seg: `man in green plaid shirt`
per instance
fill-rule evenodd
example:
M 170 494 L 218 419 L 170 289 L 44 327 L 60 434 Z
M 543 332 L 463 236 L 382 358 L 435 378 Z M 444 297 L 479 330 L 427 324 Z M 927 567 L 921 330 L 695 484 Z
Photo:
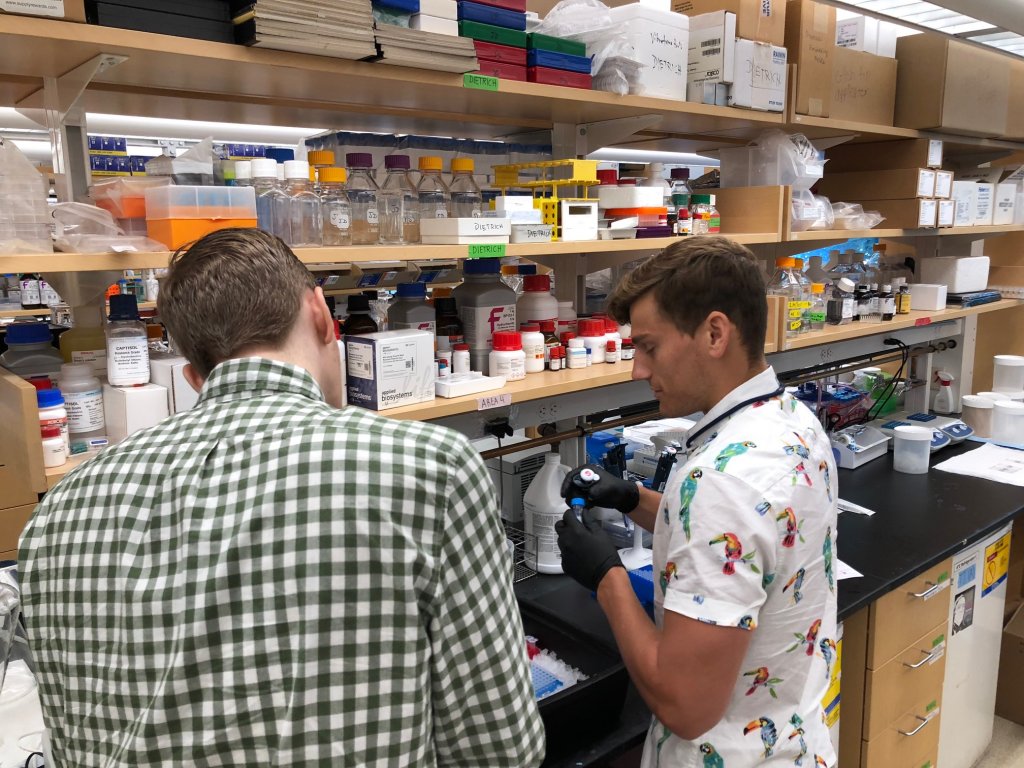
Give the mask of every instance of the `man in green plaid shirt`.
M 203 390 L 197 407 L 132 436 L 69 473 L 38 507 L 20 542 L 24 604 L 53 756 L 58 766 L 478 766 L 536 766 L 544 755 L 544 735 L 533 694 L 508 554 L 492 484 L 479 455 L 461 435 L 427 424 L 390 420 L 356 407 L 339 410 L 342 377 L 332 318 L 310 274 L 280 240 L 255 230 L 227 230 L 208 236 L 175 258 L 158 300 L 161 317 L 190 364 L 186 376 Z

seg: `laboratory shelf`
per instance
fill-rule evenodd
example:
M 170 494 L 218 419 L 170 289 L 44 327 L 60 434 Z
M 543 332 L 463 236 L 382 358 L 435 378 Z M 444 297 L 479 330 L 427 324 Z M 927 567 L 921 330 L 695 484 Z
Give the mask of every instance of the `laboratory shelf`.
M 923 138 L 944 140 L 945 150 L 957 154 L 981 148 L 1002 149 L 1021 149 L 1022 143 L 1006 140 L 944 134 L 907 128 L 854 121 L 795 114 L 790 114 L 787 121 L 787 130 L 801 133 L 811 139 L 820 139 L 852 137 L 852 142 L 868 142 L 901 139 L 912 139 Z
M 886 334 L 896 330 L 927 325 L 960 318 L 1024 306 L 1024 301 L 1015 299 L 1005 299 L 999 301 L 967 308 L 948 307 L 942 310 L 926 311 L 912 311 L 907 315 L 898 315 L 892 321 L 880 322 L 859 322 L 846 325 L 828 326 L 823 330 L 809 332 L 794 338 L 783 338 L 780 347 L 780 351 L 805 348 L 873 335 Z
M 86 453 L 69 457 L 67 462 L 63 465 L 59 467 L 45 468 L 46 490 L 50 491 L 65 475 L 89 459 L 97 455 L 96 453 Z
M 813 230 L 790 233 L 789 241 L 834 241 L 870 237 L 891 239 L 909 237 L 926 237 L 930 236 L 951 237 L 957 236 L 972 237 L 984 237 L 1024 231 L 1024 225 L 987 225 L 981 226 L 943 228 L 903 229 L 833 230 Z

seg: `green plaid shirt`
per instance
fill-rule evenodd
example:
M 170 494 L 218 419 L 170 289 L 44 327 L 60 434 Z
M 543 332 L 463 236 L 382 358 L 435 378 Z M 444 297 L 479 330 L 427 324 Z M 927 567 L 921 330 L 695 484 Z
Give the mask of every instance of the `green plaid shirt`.
M 432 425 L 385 419 L 360 408 L 333 409 L 305 370 L 274 361 L 252 358 L 228 361 L 214 369 L 195 408 L 134 435 L 71 472 L 39 505 L 20 542 L 22 594 L 56 764 L 67 767 L 226 766 L 534 766 L 544 757 L 544 735 L 534 698 L 506 546 L 491 482 L 479 455 L 461 435 Z

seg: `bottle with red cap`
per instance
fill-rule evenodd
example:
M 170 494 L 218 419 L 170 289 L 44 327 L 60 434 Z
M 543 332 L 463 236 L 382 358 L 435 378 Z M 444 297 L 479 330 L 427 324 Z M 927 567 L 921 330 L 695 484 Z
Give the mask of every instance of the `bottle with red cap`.
M 524 380 L 526 374 L 525 365 L 525 355 L 522 348 L 522 342 L 520 333 L 515 331 L 496 331 L 492 337 L 493 348 L 489 355 L 489 376 L 504 376 L 508 381 Z
M 600 364 L 605 362 L 606 338 L 606 332 L 604 320 L 600 318 L 583 318 L 578 321 L 578 333 L 588 351 L 591 364 Z
M 547 320 L 540 323 L 540 330 L 544 338 L 544 358 L 547 363 L 550 359 L 550 350 L 555 347 L 559 346 L 560 342 L 556 334 L 556 325 L 555 321 Z
M 559 314 L 559 308 L 557 300 L 550 294 L 550 275 L 526 275 L 523 280 L 523 293 L 517 302 L 517 317 L 520 322 L 534 322 L 538 323 L 549 320 L 557 322 Z

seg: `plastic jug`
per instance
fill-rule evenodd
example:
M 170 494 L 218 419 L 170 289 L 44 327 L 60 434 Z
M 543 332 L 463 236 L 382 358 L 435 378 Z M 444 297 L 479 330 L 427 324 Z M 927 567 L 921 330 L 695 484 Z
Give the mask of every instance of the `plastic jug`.
M 559 455 L 553 452 L 545 455 L 545 463 L 530 484 L 524 496 L 524 523 L 527 536 L 526 565 L 542 574 L 562 574 L 561 557 L 554 528 L 555 523 L 563 517 L 567 506 L 560 492 L 561 485 L 570 468 L 561 464 Z

